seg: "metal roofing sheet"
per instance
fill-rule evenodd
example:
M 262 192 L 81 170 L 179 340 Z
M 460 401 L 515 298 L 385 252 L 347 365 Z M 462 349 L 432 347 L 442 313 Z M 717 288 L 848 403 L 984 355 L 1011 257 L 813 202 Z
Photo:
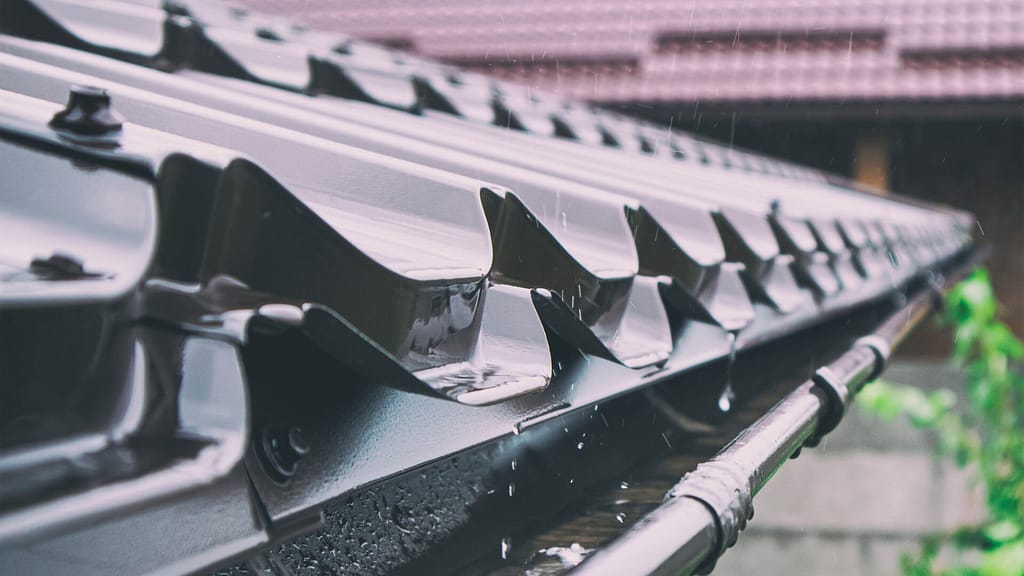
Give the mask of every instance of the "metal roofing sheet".
M 0 482 L 19 489 L 18 499 L 0 498 L 0 540 L 117 514 L 151 495 L 193 490 L 228 474 L 243 456 L 244 440 L 285 442 L 268 436 L 287 416 L 292 395 L 331 411 L 330 432 L 311 443 L 343 448 L 296 468 L 292 460 L 250 462 L 253 486 L 276 538 L 314 522 L 309 511 L 362 486 L 656 382 L 866 305 L 946 266 L 973 247 L 969 214 L 865 194 L 826 175 L 605 112 L 319 32 L 288 29 L 274 19 L 241 19 L 231 10 L 192 14 L 188 5 L 166 5 L 160 49 L 116 40 L 140 4 L 101 3 L 80 19 L 81 3 L 3 0 L 0 45 L 0 145 L 5 150 L 0 220 L 21 232 L 1 249 L 0 312 L 16 326 L 35 326 L 29 350 L 47 350 L 50 339 L 69 347 L 68 375 L 31 355 L 0 355 L 19 369 L 14 392 L 67 390 L 71 399 L 93 389 L 91 419 L 62 421 L 61 410 L 28 393 L 0 426 L 23 427 L 1 447 L 20 456 L 0 468 L 2 478 L 23 478 L 27 468 L 56 479 L 74 478 L 103 489 L 44 492 L 26 482 Z M 125 451 L 136 460 L 113 477 L 64 466 L 65 458 L 112 457 Z M 187 457 L 170 458 L 153 447 L 177 441 Z M 180 466 L 200 466 L 198 477 L 179 478 Z M 32 450 L 30 443 L 59 443 L 60 449 Z M 85 449 L 68 437 L 90 437 Z M 74 511 L 58 522 L 52 510 Z

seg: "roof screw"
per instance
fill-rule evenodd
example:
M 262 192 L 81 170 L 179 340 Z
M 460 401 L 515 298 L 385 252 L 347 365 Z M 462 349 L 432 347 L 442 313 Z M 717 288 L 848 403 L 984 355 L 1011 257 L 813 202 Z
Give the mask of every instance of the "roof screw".
M 100 136 L 109 135 L 119 132 L 122 128 L 123 118 L 112 108 L 110 96 L 105 89 L 91 86 L 84 86 L 74 85 L 70 90 L 68 100 L 65 109 L 55 114 L 49 124 L 53 129 L 69 131 L 75 134 L 89 136 Z
M 259 458 L 268 474 L 275 480 L 279 482 L 285 482 L 295 475 L 299 462 L 310 450 L 310 446 L 301 428 L 297 427 L 291 427 L 287 429 L 264 429 L 258 440 L 256 447 Z
M 177 0 L 165 0 L 163 3 L 163 10 L 169 14 L 179 16 L 189 16 L 191 15 L 186 5 Z

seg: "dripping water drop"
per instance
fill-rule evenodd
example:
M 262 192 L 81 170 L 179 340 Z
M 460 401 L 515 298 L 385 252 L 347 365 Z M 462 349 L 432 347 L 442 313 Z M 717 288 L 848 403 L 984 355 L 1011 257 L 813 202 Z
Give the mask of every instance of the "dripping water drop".
M 725 383 L 723 390 L 718 400 L 718 407 L 721 412 L 726 413 L 731 411 L 733 403 L 735 399 L 735 393 L 733 387 L 733 375 L 736 356 L 736 333 L 731 331 L 728 335 L 729 353 L 727 361 Z

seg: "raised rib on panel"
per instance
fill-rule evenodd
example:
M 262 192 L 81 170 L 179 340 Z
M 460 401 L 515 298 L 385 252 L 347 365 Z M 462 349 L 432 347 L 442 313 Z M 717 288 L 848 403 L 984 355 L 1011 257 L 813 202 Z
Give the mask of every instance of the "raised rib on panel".
M 606 204 L 603 208 L 593 200 L 564 198 L 565 206 L 558 207 L 559 198 L 537 197 L 530 207 L 513 192 L 485 188 L 484 194 L 502 197 L 486 198 L 495 244 L 494 277 L 503 282 L 543 290 L 536 293 L 541 315 L 547 325 L 569 343 L 591 353 L 619 361 L 628 366 L 638 367 L 664 361 L 672 349 L 668 320 L 657 296 L 655 286 L 636 277 L 637 265 L 635 249 L 626 227 L 622 207 Z
M 241 148 L 282 178 L 283 187 L 256 167 L 237 171 L 235 187 L 221 196 L 220 227 L 231 232 L 223 237 L 207 262 L 220 272 L 232 274 L 257 291 L 322 303 L 339 312 L 412 372 L 456 364 L 472 368 L 482 314 L 481 299 L 491 266 L 490 237 L 478 196 L 480 183 L 377 156 L 293 132 L 255 123 L 229 123 L 227 117 L 214 111 L 164 100 L 132 89 L 111 85 L 119 94 L 120 109 L 157 127 L 175 128 L 182 133 L 204 134 L 209 139 Z M 42 96 L 53 83 L 91 81 L 73 73 L 55 74 L 30 86 Z M 480 387 L 489 388 L 510 377 L 494 366 L 486 368 Z M 361 301 L 367 295 L 378 295 L 387 310 L 383 323 L 378 310 Z M 309 166 L 331 166 L 332 179 L 310 178 Z M 285 149 L 304 160 L 305 166 L 293 165 L 278 154 Z M 6 69 L 17 69 L 26 63 L 9 57 L 4 59 Z M 533 377 L 546 380 L 550 368 Z M 543 344 L 543 340 L 524 336 L 523 340 Z M 33 75 L 28 69 L 21 69 L 26 80 Z M 427 380 L 432 387 L 448 386 Z

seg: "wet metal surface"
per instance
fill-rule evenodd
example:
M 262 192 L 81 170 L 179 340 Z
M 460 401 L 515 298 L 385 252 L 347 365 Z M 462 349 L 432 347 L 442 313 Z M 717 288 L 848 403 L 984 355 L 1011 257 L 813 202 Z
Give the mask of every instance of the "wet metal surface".
M 815 364 L 802 348 L 774 348 L 777 359 L 762 352 L 783 339 L 818 334 L 829 346 L 853 338 L 860 321 L 973 248 L 971 215 L 866 195 L 826 175 L 352 40 L 215 4 L 0 0 L 0 181 L 0 335 L 5 378 L 0 394 L 0 540 L 117 538 L 119 520 L 151 526 L 167 505 L 208 497 L 241 521 L 210 527 L 206 546 L 181 538 L 178 567 L 192 571 L 248 556 L 252 567 L 308 571 L 327 561 L 340 572 L 470 566 L 483 546 L 506 562 L 567 566 L 591 555 L 594 542 L 547 541 L 527 551 L 520 544 L 533 519 L 559 514 L 637 465 L 707 445 L 774 388 L 766 366 Z M 613 504 L 612 527 L 629 525 L 641 512 Z M 491 517 L 511 519 L 502 535 L 478 524 Z M 10 557 L 27 570 L 43 558 L 20 554 Z M 139 571 L 156 570 L 161 560 L 139 560 Z

